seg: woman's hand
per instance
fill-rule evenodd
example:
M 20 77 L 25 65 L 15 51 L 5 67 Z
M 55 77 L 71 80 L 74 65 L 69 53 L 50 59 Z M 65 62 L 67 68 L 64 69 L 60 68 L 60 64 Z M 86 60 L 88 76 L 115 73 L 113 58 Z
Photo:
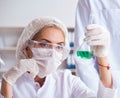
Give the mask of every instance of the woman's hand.
M 110 43 L 110 34 L 108 30 L 99 25 L 95 24 L 90 24 L 92 25 L 88 25 L 87 28 L 86 36 L 85 41 L 90 45 L 93 52 L 95 56 L 100 57 L 104 57 L 108 55 L 108 51 Z
M 16 65 L 14 66 L 4 74 L 3 73 L 3 77 L 9 84 L 13 85 L 20 76 L 24 73 L 28 71 L 29 73 L 30 71 L 30 73 L 33 78 L 38 74 L 39 70 L 38 66 L 35 60 L 33 59 L 24 59 L 20 60 L 20 62 Z

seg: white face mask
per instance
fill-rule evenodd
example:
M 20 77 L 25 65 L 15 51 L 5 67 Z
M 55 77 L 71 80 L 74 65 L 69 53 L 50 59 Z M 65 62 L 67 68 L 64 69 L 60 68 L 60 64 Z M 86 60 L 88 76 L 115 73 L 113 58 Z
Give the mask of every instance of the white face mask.
M 62 54 L 53 49 L 47 49 L 35 48 L 31 48 L 33 55 L 33 59 L 35 59 L 39 67 L 39 71 L 40 69 L 38 76 L 42 78 L 55 71 L 56 71 L 56 70 L 60 65 L 62 62 Z

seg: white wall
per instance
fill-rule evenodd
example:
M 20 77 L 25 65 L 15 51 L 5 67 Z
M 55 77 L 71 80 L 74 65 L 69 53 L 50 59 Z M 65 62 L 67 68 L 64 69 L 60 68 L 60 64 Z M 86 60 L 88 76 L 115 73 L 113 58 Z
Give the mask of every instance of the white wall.
M 0 26 L 23 26 L 28 24 L 32 19 L 43 16 L 54 16 L 58 18 L 64 22 L 65 22 L 65 24 L 69 27 L 74 26 L 75 19 L 75 15 L 76 5 L 78 0 L 0 0 Z

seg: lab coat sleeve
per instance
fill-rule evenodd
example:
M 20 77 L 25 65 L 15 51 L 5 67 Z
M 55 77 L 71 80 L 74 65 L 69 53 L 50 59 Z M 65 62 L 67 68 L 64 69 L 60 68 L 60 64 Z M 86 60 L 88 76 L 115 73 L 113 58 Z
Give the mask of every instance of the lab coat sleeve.
M 97 98 L 117 98 L 117 93 L 118 89 L 116 84 L 117 84 L 115 80 L 113 80 L 113 85 L 112 89 L 110 88 L 105 88 L 100 80 L 99 85 L 98 91 Z
M 73 85 L 72 92 L 72 98 L 118 98 L 116 97 L 117 93 L 116 95 L 117 91 L 117 87 L 116 82 L 117 81 L 113 80 L 113 88 L 112 89 L 108 88 L 105 88 L 100 80 L 98 88 L 98 90 L 97 94 L 86 86 L 80 79 L 81 78 L 73 78 L 72 82 L 73 80 L 73 84 L 72 87 Z
M 74 77 L 72 80 L 72 94 L 71 98 L 95 98 L 96 94 L 91 90 L 83 83 L 79 77 Z

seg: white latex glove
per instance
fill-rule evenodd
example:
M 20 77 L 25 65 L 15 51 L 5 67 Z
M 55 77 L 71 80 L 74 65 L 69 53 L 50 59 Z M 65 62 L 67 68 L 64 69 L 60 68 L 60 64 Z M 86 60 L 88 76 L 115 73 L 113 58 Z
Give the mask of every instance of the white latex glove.
M 108 55 L 108 51 L 110 43 L 110 35 L 109 31 L 108 31 L 103 27 L 99 25 L 95 24 L 91 24 L 87 26 L 87 31 L 85 41 L 87 41 L 87 42 L 91 47 L 92 51 L 93 51 L 95 56 L 99 57 L 103 57 Z
M 39 70 L 38 66 L 35 60 L 33 59 L 24 59 L 20 60 L 18 64 L 14 66 L 4 74 L 3 73 L 3 77 L 9 84 L 13 85 L 20 76 L 24 73 L 28 71 L 29 71 L 31 75 L 33 78 L 38 74 Z

